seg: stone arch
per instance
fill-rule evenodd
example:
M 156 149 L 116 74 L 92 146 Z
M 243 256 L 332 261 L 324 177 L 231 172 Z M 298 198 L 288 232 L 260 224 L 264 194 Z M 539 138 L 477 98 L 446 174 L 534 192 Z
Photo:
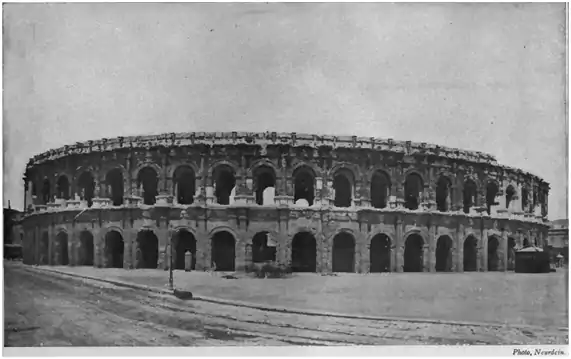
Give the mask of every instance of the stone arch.
M 511 184 L 510 184 L 506 187 L 505 194 L 506 204 L 506 208 L 509 208 L 510 203 L 517 197 L 517 192 L 513 185 Z
M 211 237 L 211 257 L 212 267 L 214 267 L 216 271 L 235 271 L 235 257 L 236 237 L 230 232 L 226 230 L 220 230 L 213 233 Z
M 222 225 L 223 226 L 218 226 L 209 231 L 209 232 L 208 236 L 211 238 L 216 234 L 219 232 L 223 232 L 224 231 L 229 232 L 237 241 L 240 238 L 237 232 L 231 227 Z
M 67 231 L 60 230 L 56 236 L 55 244 L 53 254 L 54 252 L 54 263 L 57 265 L 65 265 L 63 266 L 69 265 L 69 256 L 68 245 L 69 237 Z
M 436 272 L 451 272 L 453 265 L 453 241 L 451 237 L 447 235 L 442 235 L 438 238 L 437 242 L 435 254 L 436 258 L 435 264 L 435 268 Z
M 315 183 L 316 179 L 315 172 L 311 166 L 304 165 L 302 166 L 298 166 L 292 173 L 294 185 L 294 203 L 301 199 L 305 199 L 310 206 L 313 205 L 315 196 Z
M 450 178 L 442 174 L 438 178 L 436 185 L 436 194 L 435 192 L 437 210 L 441 212 L 445 212 L 449 211 L 454 199 L 452 195 L 452 186 L 453 182 Z
M 497 205 L 497 203 L 495 200 L 496 197 L 499 192 L 499 186 L 497 181 L 495 180 L 488 180 L 486 187 L 486 200 L 487 214 L 491 214 L 491 207 Z
M 56 184 L 56 194 L 57 198 L 61 198 L 67 200 L 70 198 L 70 182 L 68 176 L 64 174 L 63 174 L 59 176 L 59 177 Z
M 523 247 L 529 247 L 530 245 L 529 239 L 526 237 L 524 237 L 523 243 Z
M 353 182 L 356 178 L 360 178 L 364 177 L 359 166 L 353 164 L 348 162 L 340 162 L 331 167 L 333 168 L 331 168 L 328 172 L 328 177 L 332 178 L 339 172 L 344 172 L 353 179 Z
M 135 269 L 144 268 L 151 269 L 155 269 L 158 267 L 159 251 L 159 241 L 153 230 L 143 229 L 138 232 L 136 237 L 135 264 Z
M 423 272 L 424 268 L 424 245 L 425 241 L 422 235 L 419 232 L 415 231 L 405 237 L 404 254 L 404 259 L 403 272 Z
M 237 172 L 234 166 L 228 161 L 219 161 L 214 165 L 212 166 L 210 170 L 212 174 L 210 177 L 214 188 L 214 193 L 217 203 L 223 205 L 229 205 L 232 192 L 236 184 L 236 176 Z
M 263 196 L 264 192 L 268 187 L 272 187 L 275 189 L 276 185 L 277 173 L 274 167 L 266 165 L 266 162 L 262 162 L 252 169 L 253 177 L 253 182 L 256 204 L 261 205 L 265 204 Z
M 291 246 L 292 250 L 291 265 L 292 272 L 316 272 L 317 266 L 317 242 L 314 234 L 308 231 L 299 231 L 293 237 Z
M 478 240 L 476 236 L 472 234 L 469 234 L 464 241 L 463 248 L 463 268 L 465 272 L 473 271 L 478 271 L 477 265 L 478 257 Z
M 511 270 L 510 271 L 515 269 L 515 257 L 517 242 L 513 237 L 509 236 L 508 239 L 508 259 L 507 270 Z
M 190 230 L 186 227 L 179 227 L 173 232 L 172 239 L 172 265 L 174 269 L 181 270 L 185 270 L 186 253 L 190 251 L 191 257 L 191 270 L 195 270 L 196 264 L 197 241 L 193 231 Z
M 333 237 L 332 260 L 332 268 L 333 272 L 344 272 L 351 273 L 355 272 L 355 267 L 356 241 L 354 236 L 350 233 L 346 231 L 342 231 Z
M 378 233 L 370 238 L 370 252 L 369 250 L 370 258 L 370 273 L 389 272 L 391 271 L 391 239 L 388 234 L 382 233 Z
M 305 168 L 305 170 L 309 171 L 311 175 L 315 178 L 323 176 L 319 167 L 310 162 L 300 161 L 298 161 L 293 164 L 291 169 L 292 173 L 292 174 L 299 170 L 303 168 Z
M 138 171 L 136 179 L 137 179 L 137 186 L 143 198 L 143 203 L 147 205 L 154 205 L 156 202 L 156 196 L 158 195 L 159 179 L 159 174 L 153 166 L 144 166 Z
M 86 230 L 82 230 L 79 234 L 79 255 L 78 264 L 81 266 L 92 266 L 94 263 L 94 239 L 93 235 L 90 231 Z
M 351 207 L 355 189 L 355 176 L 354 172 L 347 167 L 338 167 L 336 171 L 333 174 L 333 187 L 335 192 L 334 205 L 336 207 Z
M 124 200 L 124 184 L 125 178 L 124 176 L 125 170 L 119 167 L 114 167 L 108 170 L 105 177 L 105 181 L 107 185 L 107 197 L 112 200 L 113 206 L 119 206 L 123 204 Z
M 173 181 L 173 195 L 176 199 L 177 203 L 182 204 L 188 205 L 194 203 L 194 196 L 196 192 L 196 173 L 192 167 L 185 164 L 177 166 L 173 173 L 172 179 Z
M 193 172 L 196 176 L 200 176 L 200 170 L 194 162 L 178 162 L 180 163 L 173 164 L 168 167 L 168 177 L 173 178 L 174 180 L 176 170 L 181 167 L 189 167 Z
M 87 201 L 88 208 L 92 206 L 92 199 L 94 198 L 95 184 L 95 177 L 92 172 L 88 171 L 89 170 L 85 170 L 77 177 L 77 184 L 76 188 L 79 190 L 81 199 Z
M 45 177 L 42 183 L 42 190 L 41 192 L 42 196 L 42 200 L 43 204 L 46 204 L 50 202 L 51 190 L 51 184 L 48 178 L 46 177 Z
M 276 243 L 270 238 L 271 232 L 264 231 L 260 231 L 255 234 L 252 239 L 252 263 L 261 263 L 269 261 L 276 261 L 276 246 L 271 244 Z
M 523 185 L 521 191 L 521 210 L 525 212 L 530 212 L 529 209 L 529 188 L 525 185 Z
M 390 195 L 391 185 L 391 179 L 389 174 L 384 170 L 378 169 L 371 173 L 370 180 L 371 205 L 375 208 L 385 208 L 387 205 L 388 199 Z
M 463 209 L 464 213 L 469 213 L 471 207 L 477 206 L 477 200 L 478 188 L 477 184 L 471 176 L 465 179 L 463 186 Z
M 499 252 L 500 240 L 496 235 L 492 235 L 488 237 L 488 244 L 487 246 L 488 252 L 487 271 L 499 271 L 499 261 L 500 263 Z
M 279 173 L 280 171 L 272 161 L 266 158 L 262 158 L 262 159 L 255 160 L 248 169 L 247 172 L 247 176 L 250 177 L 254 177 L 257 169 L 260 167 L 267 167 L 271 169 L 272 169 L 275 174 Z
M 107 229 L 107 230 L 104 236 L 104 240 L 105 256 L 106 259 L 105 264 L 106 267 L 115 268 L 123 268 L 124 258 L 124 249 L 125 245 L 121 230 L 116 228 L 111 227 Z
M 222 166 L 223 167 L 225 166 L 230 168 L 233 174 L 234 173 L 235 174 L 239 172 L 239 165 L 238 165 L 233 161 L 223 160 L 219 160 L 212 163 L 212 164 L 208 169 L 208 177 L 211 178 L 212 183 L 214 182 L 214 178 L 213 177 L 217 168 Z
M 405 204 L 405 208 L 412 210 L 418 209 L 421 201 L 423 201 L 421 197 L 424 189 L 424 181 L 422 177 L 418 171 L 409 170 L 405 178 L 404 185 Z

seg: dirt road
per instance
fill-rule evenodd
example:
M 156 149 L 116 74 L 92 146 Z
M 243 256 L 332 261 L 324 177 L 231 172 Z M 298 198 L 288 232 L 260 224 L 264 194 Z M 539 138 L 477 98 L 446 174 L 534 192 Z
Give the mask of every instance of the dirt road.
M 333 345 L 438 344 L 450 345 L 463 344 L 563 344 L 567 342 L 564 332 L 473 326 L 345 319 L 276 313 L 194 301 L 184 301 L 168 295 L 161 295 L 95 282 L 33 271 L 22 265 L 5 264 L 5 346 L 187 346 L 280 345 Z

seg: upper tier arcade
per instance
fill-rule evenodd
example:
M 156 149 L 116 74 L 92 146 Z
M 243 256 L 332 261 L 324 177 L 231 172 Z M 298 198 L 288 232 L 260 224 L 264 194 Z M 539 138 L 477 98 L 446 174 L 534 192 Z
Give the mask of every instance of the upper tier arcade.
M 382 210 L 422 210 L 498 216 L 514 216 L 522 220 L 544 221 L 547 215 L 547 197 L 550 186 L 539 177 L 515 168 L 499 165 L 492 155 L 429 144 L 352 136 L 325 136 L 291 133 L 193 132 L 186 133 L 104 139 L 66 146 L 40 154 L 29 161 L 24 178 L 28 211 L 58 210 L 83 205 L 100 207 L 144 204 L 189 205 L 214 204 L 329 206 L 355 209 L 366 207 Z

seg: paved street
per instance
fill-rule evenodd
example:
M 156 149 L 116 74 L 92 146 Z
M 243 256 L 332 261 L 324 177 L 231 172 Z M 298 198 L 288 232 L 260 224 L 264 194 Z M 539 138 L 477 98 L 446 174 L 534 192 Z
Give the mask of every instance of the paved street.
M 352 345 L 415 344 L 529 344 L 567 343 L 567 339 L 563 331 L 531 329 L 501 328 L 477 326 L 456 326 L 444 324 L 425 324 L 400 321 L 373 321 L 284 314 L 195 301 L 184 301 L 171 296 L 154 294 L 96 282 L 31 271 L 22 265 L 5 262 L 5 346 L 212 346 L 253 345 Z

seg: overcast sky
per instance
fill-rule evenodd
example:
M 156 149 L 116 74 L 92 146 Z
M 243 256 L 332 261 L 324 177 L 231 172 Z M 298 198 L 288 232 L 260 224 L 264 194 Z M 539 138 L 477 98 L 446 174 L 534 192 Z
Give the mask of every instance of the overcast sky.
M 567 162 L 566 153 L 564 4 L 311 4 L 111 4 L 52 4 L 4 4 L 4 206 L 10 199 L 12 207 L 23 208 L 23 172 L 29 157 L 52 148 L 96 138 L 168 132 L 207 131 L 277 131 L 359 135 L 426 142 L 492 153 L 503 164 L 529 170 L 551 183 L 549 206 L 551 220 L 567 216 Z

